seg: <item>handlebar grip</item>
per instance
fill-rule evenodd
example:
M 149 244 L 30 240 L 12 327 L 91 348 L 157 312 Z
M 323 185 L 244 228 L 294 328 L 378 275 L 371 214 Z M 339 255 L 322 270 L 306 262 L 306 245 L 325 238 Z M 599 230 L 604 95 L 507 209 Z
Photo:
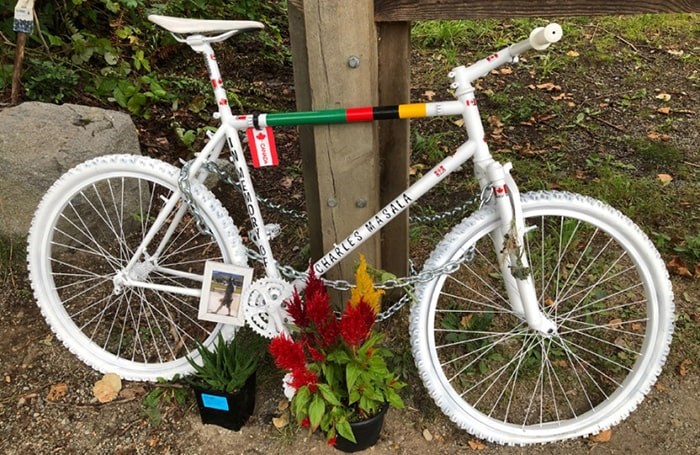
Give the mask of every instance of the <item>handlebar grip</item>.
M 530 45 L 537 50 L 544 50 L 551 44 L 558 41 L 562 38 L 563 34 L 561 26 L 556 23 L 551 23 L 545 27 L 539 27 L 533 30 L 530 35 L 529 38 Z

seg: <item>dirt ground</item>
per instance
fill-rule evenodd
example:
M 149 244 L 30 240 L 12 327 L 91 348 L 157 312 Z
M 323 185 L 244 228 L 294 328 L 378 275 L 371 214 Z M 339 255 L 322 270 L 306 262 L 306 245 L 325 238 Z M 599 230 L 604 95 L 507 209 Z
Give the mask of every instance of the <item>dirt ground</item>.
M 121 396 L 112 403 L 100 404 L 93 398 L 92 386 L 101 376 L 77 360 L 52 335 L 27 291 L 26 283 L 20 282 L 18 286 L 6 286 L 0 294 L 0 442 L 0 454 L 41 454 L 64 453 L 89 454 L 256 454 L 337 453 L 317 434 L 309 435 L 290 426 L 278 431 L 272 420 L 280 415 L 281 388 L 274 387 L 279 378 L 273 374 L 260 378 L 255 414 L 239 433 L 200 423 L 193 396 L 183 405 L 160 403 L 161 421 L 157 426 L 145 411 L 144 396 L 155 387 L 151 384 L 125 383 Z M 683 363 L 682 340 L 676 340 L 671 356 L 658 382 L 647 398 L 629 418 L 613 429 L 608 443 L 585 439 L 529 447 L 505 447 L 478 440 L 458 429 L 427 400 L 425 391 L 419 387 L 411 387 L 404 392 L 407 408 L 389 411 L 379 443 L 366 453 L 395 453 L 399 454 L 476 452 L 486 454 L 625 454 L 630 452 L 649 454 L 700 454 L 700 376 L 697 371 L 697 359 Z M 676 295 L 700 295 L 699 283 L 675 280 Z M 67 385 L 63 392 L 57 392 L 62 384 Z

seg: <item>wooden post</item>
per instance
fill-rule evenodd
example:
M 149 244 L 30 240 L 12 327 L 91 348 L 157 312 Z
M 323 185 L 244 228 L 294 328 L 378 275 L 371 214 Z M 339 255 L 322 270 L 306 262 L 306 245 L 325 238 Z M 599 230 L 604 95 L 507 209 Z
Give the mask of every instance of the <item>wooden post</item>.
M 379 105 L 392 105 L 410 102 L 410 22 L 405 22 L 378 23 Z M 409 120 L 391 120 L 379 122 L 379 146 L 381 163 L 380 198 L 382 205 L 386 205 L 409 186 L 410 147 Z M 382 268 L 400 277 L 406 276 L 408 272 L 409 248 L 409 233 L 408 210 L 383 229 L 381 250 Z
M 288 4 L 297 104 L 298 110 L 313 110 L 374 105 L 378 102 L 377 87 L 377 40 L 374 19 L 374 4 L 372 0 L 290 0 Z M 344 125 L 301 127 L 300 133 L 309 218 L 312 256 L 316 258 L 339 242 L 379 209 L 379 162 L 377 152 L 377 125 L 370 123 Z M 368 263 L 380 267 L 380 237 L 374 236 L 358 250 L 366 256 Z M 329 272 L 329 278 L 352 278 L 357 255 L 353 254 Z

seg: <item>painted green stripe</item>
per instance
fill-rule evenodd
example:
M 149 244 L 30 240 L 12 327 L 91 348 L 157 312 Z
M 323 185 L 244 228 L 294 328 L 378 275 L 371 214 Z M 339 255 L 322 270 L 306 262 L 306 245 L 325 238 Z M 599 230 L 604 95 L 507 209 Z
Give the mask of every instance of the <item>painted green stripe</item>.
M 338 123 L 346 123 L 346 118 L 345 109 L 335 109 L 331 110 L 309 111 L 299 112 L 277 113 L 266 114 L 266 122 L 268 126 L 284 126 L 307 125 L 329 124 Z

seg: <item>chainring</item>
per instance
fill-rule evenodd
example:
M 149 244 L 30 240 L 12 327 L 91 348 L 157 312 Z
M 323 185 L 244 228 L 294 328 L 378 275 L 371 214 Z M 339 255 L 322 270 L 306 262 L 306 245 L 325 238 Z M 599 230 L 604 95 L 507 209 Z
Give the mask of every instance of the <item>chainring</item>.
M 287 332 L 286 326 L 289 316 L 282 303 L 291 297 L 294 289 L 291 284 L 281 279 L 271 278 L 262 278 L 254 282 L 249 286 L 242 299 L 245 318 L 248 325 L 257 333 L 266 338 L 272 338 L 283 332 Z

